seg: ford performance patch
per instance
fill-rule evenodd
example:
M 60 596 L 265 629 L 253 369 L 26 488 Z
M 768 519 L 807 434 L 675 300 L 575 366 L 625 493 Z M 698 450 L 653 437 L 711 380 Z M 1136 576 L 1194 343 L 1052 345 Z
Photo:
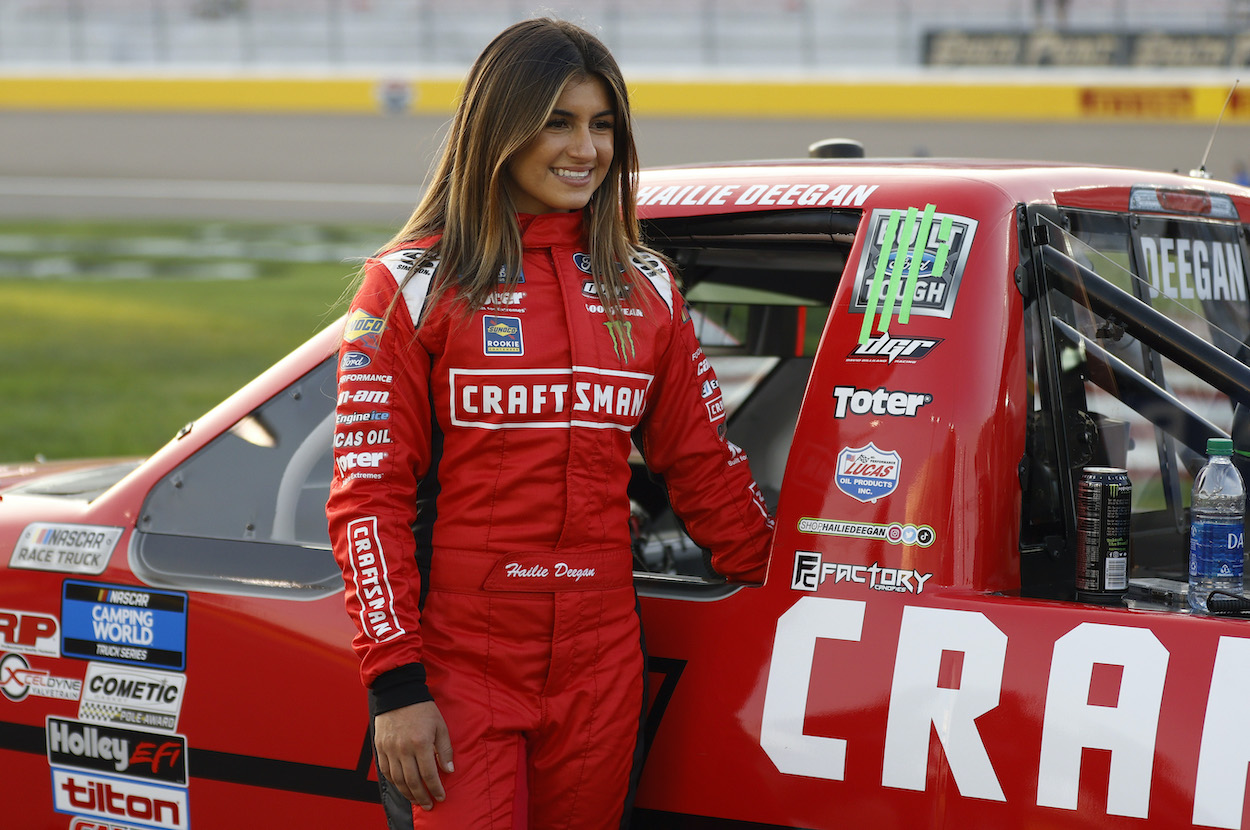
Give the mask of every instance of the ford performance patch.
M 524 354 L 521 318 L 516 316 L 483 315 L 484 354 L 490 356 L 519 356 Z

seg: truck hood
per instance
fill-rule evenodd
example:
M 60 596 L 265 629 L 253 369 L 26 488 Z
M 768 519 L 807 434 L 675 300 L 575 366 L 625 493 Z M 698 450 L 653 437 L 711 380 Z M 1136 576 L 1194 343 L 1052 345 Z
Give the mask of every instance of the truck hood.
M 104 458 L 100 459 L 86 459 L 0 463 L 0 494 L 14 493 L 63 497 L 90 501 L 119 481 L 143 462 L 143 458 Z

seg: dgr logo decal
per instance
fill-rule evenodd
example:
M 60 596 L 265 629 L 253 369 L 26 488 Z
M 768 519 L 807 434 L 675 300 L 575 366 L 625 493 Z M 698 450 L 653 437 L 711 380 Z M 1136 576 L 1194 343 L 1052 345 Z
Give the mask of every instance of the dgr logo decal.
M 524 354 L 521 317 L 513 316 L 484 315 L 483 319 L 484 355 L 504 355 L 519 356 Z

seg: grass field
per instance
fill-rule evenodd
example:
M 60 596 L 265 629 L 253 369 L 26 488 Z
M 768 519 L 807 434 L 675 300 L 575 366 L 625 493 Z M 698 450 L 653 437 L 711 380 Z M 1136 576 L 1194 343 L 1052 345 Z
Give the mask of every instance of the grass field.
M 388 237 L 388 228 L 158 224 L 84 224 L 0 223 L 0 400 L 0 461 L 149 454 L 167 442 L 184 423 L 195 419 L 337 317 L 359 261 Z

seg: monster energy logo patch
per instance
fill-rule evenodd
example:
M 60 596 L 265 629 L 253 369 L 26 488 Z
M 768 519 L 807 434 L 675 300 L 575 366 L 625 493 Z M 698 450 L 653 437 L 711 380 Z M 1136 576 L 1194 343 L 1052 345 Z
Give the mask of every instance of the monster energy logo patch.
M 614 350 L 619 359 L 628 362 L 631 358 L 636 356 L 636 352 L 632 338 L 632 322 L 627 320 L 609 320 L 602 323 L 608 330 L 612 339 Z
M 908 324 L 911 315 L 950 318 L 968 257 L 977 222 L 970 218 L 937 212 L 933 203 L 920 210 L 913 207 L 906 210 L 875 209 L 869 222 L 871 236 L 858 266 L 850 311 L 865 315 L 858 342 L 865 345 L 875 331 L 888 334 L 891 320 L 897 312 L 899 324 Z

